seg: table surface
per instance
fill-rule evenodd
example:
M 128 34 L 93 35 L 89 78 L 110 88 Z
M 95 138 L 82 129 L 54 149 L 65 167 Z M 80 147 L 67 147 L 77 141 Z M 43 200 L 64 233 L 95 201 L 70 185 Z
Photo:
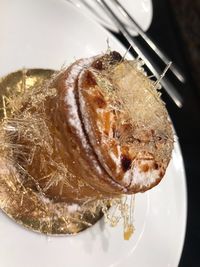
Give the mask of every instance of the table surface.
M 193 42 L 197 40 L 200 41 L 195 33 L 191 31 L 191 23 L 192 27 L 193 31 L 195 27 L 200 27 L 200 23 L 193 24 L 197 15 L 193 9 L 196 1 L 180 1 L 171 0 L 170 2 L 165 0 L 154 0 L 154 17 L 152 25 L 149 32 L 165 50 L 173 60 L 175 62 L 182 68 L 186 76 L 187 80 L 186 84 L 175 83 L 185 102 L 182 109 L 176 108 L 174 104 L 164 95 L 170 115 L 171 115 L 174 125 L 178 135 L 183 155 L 185 166 L 187 182 L 188 198 L 188 213 L 186 237 L 183 252 L 179 266 L 181 267 L 190 266 L 195 267 L 200 265 L 199 242 L 200 244 L 200 218 L 198 206 L 200 202 L 199 192 L 200 176 L 198 168 L 200 163 L 199 149 L 200 125 L 200 87 L 197 83 L 200 76 L 198 78 L 194 59 L 200 60 L 200 54 L 198 54 Z M 177 1 L 180 6 L 184 4 L 189 8 L 188 12 L 188 16 L 178 12 L 178 8 Z M 189 14 L 193 13 L 193 20 L 188 21 Z M 193 45 L 194 50 L 190 49 Z M 190 2 L 191 5 L 186 5 Z
M 200 237 L 200 216 L 199 211 L 200 195 L 199 191 L 200 179 L 199 169 L 200 163 L 199 149 L 200 125 L 200 87 L 198 83 L 200 84 L 200 74 L 198 77 L 198 70 L 200 72 L 200 68 L 197 70 L 197 65 L 200 60 L 200 48 L 198 54 L 198 47 L 200 47 L 200 35 L 197 36 L 200 25 L 200 21 L 196 12 L 196 8 L 195 3 L 199 7 L 196 0 L 192 1 L 186 0 L 153 0 L 153 19 L 152 24 L 148 32 L 159 45 L 184 72 L 187 80 L 185 84 L 182 84 L 173 79 L 173 75 L 169 75 L 170 80 L 172 81 L 184 99 L 184 104 L 182 109 L 178 109 L 163 90 L 163 98 L 167 105 L 167 108 L 172 119 L 179 139 L 183 155 L 186 173 L 188 197 L 188 214 L 186 236 L 182 256 L 178 267 L 195 267 L 200 266 L 200 255 L 199 251 Z M 180 10 L 184 3 L 189 10 L 184 13 L 184 9 Z M 127 45 L 122 36 L 116 34 L 116 36 Z M 184 14 L 190 14 L 190 19 Z M 137 39 L 141 41 L 138 36 Z M 151 52 L 149 51 L 150 55 L 152 56 Z

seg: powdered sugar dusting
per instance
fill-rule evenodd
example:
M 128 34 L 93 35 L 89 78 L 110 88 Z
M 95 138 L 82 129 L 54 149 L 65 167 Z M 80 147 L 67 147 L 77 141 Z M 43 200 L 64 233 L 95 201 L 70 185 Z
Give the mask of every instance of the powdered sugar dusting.
M 131 169 L 127 171 L 126 171 L 123 177 L 123 180 L 124 184 L 128 186 L 129 184 L 130 186 L 130 182 L 131 184 L 133 174 Z
M 77 133 L 81 138 L 82 143 L 85 148 L 87 147 L 87 144 L 85 136 L 83 131 L 82 128 L 80 120 L 78 116 L 78 112 L 75 98 L 74 91 L 72 87 L 70 87 L 65 97 L 65 103 L 67 103 L 70 108 L 69 109 L 69 119 L 68 121 L 71 126 L 75 129 Z
M 76 80 L 78 77 L 81 71 L 94 61 L 95 56 L 94 58 L 84 59 L 81 60 L 71 68 L 69 76 L 67 77 L 66 84 L 68 89 L 66 90 L 66 94 L 64 100 L 68 108 L 68 112 L 69 119 L 68 121 L 71 126 L 76 132 L 79 137 L 83 147 L 90 159 L 99 175 L 103 175 L 102 170 L 95 159 L 91 152 L 91 146 L 90 146 L 83 130 L 82 124 L 78 112 L 77 102 L 75 92 Z
M 78 113 L 77 102 L 76 104 L 75 89 L 76 84 L 75 79 L 76 81 L 77 77 L 83 68 L 93 60 L 91 59 L 83 59 L 85 60 L 80 60 L 79 63 L 75 64 L 72 68 L 68 77 L 66 81 L 66 83 L 68 90 L 66 90 L 66 94 L 64 100 L 68 107 L 69 117 L 69 124 L 76 130 L 77 134 L 81 137 L 82 144 L 88 151 L 87 139 L 86 141 L 85 135 L 83 131 L 80 119 Z
M 121 149 L 120 145 L 117 145 L 117 155 L 115 155 L 112 151 L 108 151 L 109 154 L 114 163 L 115 163 L 116 167 L 116 172 L 117 174 L 120 173 L 121 169 Z
M 135 162 L 134 166 L 130 171 L 130 173 L 132 177 L 131 185 L 129 186 L 138 185 L 141 187 L 147 187 L 154 183 L 158 178 L 159 180 L 159 170 L 151 168 L 150 167 L 148 171 L 142 171 L 140 166 L 144 164 L 148 164 L 148 161 L 146 160 L 141 160 L 139 165 L 137 161 Z M 151 166 L 152 161 L 150 159 L 149 163 Z
M 68 205 L 67 209 L 68 207 L 68 212 L 71 213 L 72 213 L 76 212 L 80 210 L 80 206 L 78 204 L 72 203 L 74 204 Z

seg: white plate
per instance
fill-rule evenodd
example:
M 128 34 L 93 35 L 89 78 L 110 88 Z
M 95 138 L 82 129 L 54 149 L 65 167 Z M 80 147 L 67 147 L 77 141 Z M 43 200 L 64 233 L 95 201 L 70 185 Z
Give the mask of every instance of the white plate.
M 0 266 L 5 267 L 79 267 L 83 266 L 92 267 L 130 267 L 134 266 L 141 267 L 174 267 L 178 265 L 184 239 L 186 219 L 186 189 L 183 162 L 179 146 L 176 140 L 172 159 L 164 179 L 156 188 L 144 194 L 136 195 L 135 224 L 136 230 L 134 235 L 130 241 L 124 241 L 121 227 L 112 228 L 104 224 L 103 219 L 91 228 L 75 236 L 57 237 L 48 238 L 44 235 L 40 235 L 27 230 L 14 223 L 4 214 L 0 212 Z M 124 53 L 124 48 L 107 32 L 95 23 L 86 18 L 64 0 L 0 0 L 0 76 L 23 67 L 44 68 L 60 68 L 64 61 L 71 63 L 75 58 L 91 56 L 106 50 L 107 46 L 105 39 L 109 38 L 111 47 Z
M 152 1 L 150 0 L 119 0 L 119 1 L 131 15 L 144 31 L 146 31 L 149 27 L 151 23 L 153 14 Z M 113 31 L 118 32 L 118 30 L 113 22 L 107 15 L 104 9 L 100 7 L 97 3 L 97 0 L 66 0 L 82 10 L 85 13 L 96 20 L 104 26 Z M 105 2 L 109 5 L 116 13 L 123 22 L 124 24 L 128 26 L 129 29 L 133 35 L 136 35 L 136 32 L 134 31 L 134 27 L 127 18 L 124 17 L 119 11 L 116 7 L 116 5 L 110 0 Z

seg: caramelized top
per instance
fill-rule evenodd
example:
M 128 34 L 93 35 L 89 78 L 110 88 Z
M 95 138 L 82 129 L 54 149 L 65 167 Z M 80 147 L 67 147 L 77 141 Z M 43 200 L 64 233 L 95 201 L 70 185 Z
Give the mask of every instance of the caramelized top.
M 172 129 L 165 106 L 161 99 L 154 82 L 149 79 L 145 74 L 137 60 L 131 61 L 124 60 L 117 52 L 112 52 L 102 56 L 100 55 L 92 58 L 79 60 L 53 78 L 49 83 L 24 94 L 20 106 L 13 116 L 14 120 L 11 125 L 15 130 L 12 134 L 12 139 L 14 146 L 20 148 L 13 152 L 17 162 L 22 168 L 25 185 L 37 189 L 41 188 L 43 194 L 57 201 L 80 202 L 89 201 L 96 198 L 108 198 L 120 195 L 146 191 L 157 184 L 163 177 L 171 156 L 173 145 L 173 136 Z
M 113 179 L 117 183 L 126 188 L 128 193 L 134 192 L 145 191 L 158 183 L 164 175 L 167 166 L 170 159 L 173 146 L 173 135 L 171 126 L 165 106 L 161 99 L 153 81 L 146 77 L 143 71 L 139 66 L 137 61 L 131 61 L 122 60 L 111 62 L 109 58 L 102 57 L 102 64 L 98 58 L 98 65 L 105 66 L 100 69 L 94 64 L 90 67 L 83 70 L 79 75 L 78 82 L 79 102 L 83 123 L 90 142 L 96 154 L 101 165 Z

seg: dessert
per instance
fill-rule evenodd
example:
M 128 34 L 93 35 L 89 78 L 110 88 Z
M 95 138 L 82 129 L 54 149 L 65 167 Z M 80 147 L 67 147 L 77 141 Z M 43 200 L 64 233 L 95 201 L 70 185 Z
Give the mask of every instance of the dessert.
M 107 206 L 120 202 L 123 195 L 129 195 L 149 190 L 160 182 L 164 175 L 170 159 L 173 146 L 173 134 L 167 111 L 162 101 L 156 84 L 146 76 L 138 60 L 129 61 L 122 58 L 120 54 L 114 51 L 86 59 L 79 59 L 66 69 L 56 73 L 44 83 L 16 95 L 11 94 L 4 103 L 4 119 L 1 125 L 1 136 L 4 143 L 1 147 L 0 165 L 1 163 L 0 179 L 5 181 L 5 175 L 14 179 L 17 186 L 15 194 L 24 195 L 28 204 L 32 198 L 36 204 L 33 208 L 31 215 L 27 212 L 23 217 L 37 218 L 41 223 L 43 217 L 43 226 L 37 226 L 29 225 L 32 229 L 48 233 L 53 233 L 45 223 L 50 213 L 52 218 L 56 218 L 54 223 L 58 229 L 57 233 L 66 233 L 66 229 L 62 231 L 63 225 L 60 218 L 68 218 L 87 224 L 83 219 L 84 215 L 90 218 L 96 213 L 107 210 Z M 1 208 L 13 217 L 13 211 L 5 209 L 1 203 Z M 14 203 L 19 207 L 15 198 L 9 206 Z M 19 208 L 18 219 L 23 209 Z M 39 206 L 44 205 L 43 211 Z M 69 219 L 65 226 L 70 224 Z M 71 214 L 76 213 L 76 218 Z

